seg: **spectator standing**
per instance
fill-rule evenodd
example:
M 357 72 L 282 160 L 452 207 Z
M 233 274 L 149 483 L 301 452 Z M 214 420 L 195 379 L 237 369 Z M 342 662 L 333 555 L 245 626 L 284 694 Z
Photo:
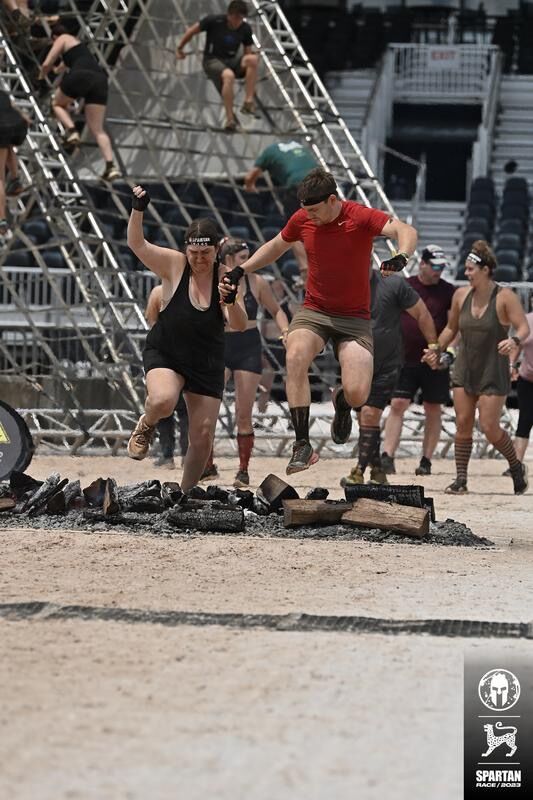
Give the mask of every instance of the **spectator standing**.
M 404 348 L 404 362 L 391 402 L 390 412 L 385 423 L 382 467 L 387 474 L 395 474 L 394 456 L 400 441 L 404 415 L 415 398 L 417 391 L 421 390 L 425 418 L 422 456 L 415 475 L 431 475 L 431 460 L 440 437 L 442 412 L 441 405 L 449 402 L 449 368 L 433 370 L 428 364 L 421 361 L 426 344 L 420 328 L 412 316 L 402 314 L 402 332 Z M 418 275 L 409 277 L 407 281 L 423 300 L 433 319 L 438 335 L 442 331 L 447 322 L 455 287 L 441 278 L 442 271 L 448 264 L 448 259 L 440 246 L 431 243 L 422 251 Z
M 257 53 L 252 52 L 253 39 L 251 26 L 245 21 L 248 11 L 247 3 L 242 0 L 232 0 L 228 6 L 226 14 L 208 15 L 187 29 L 177 45 L 176 57 L 179 61 L 188 55 L 183 49 L 191 39 L 202 32 L 207 33 L 203 58 L 203 68 L 208 78 L 212 80 L 222 97 L 226 115 L 224 130 L 229 133 L 237 131 L 237 122 L 234 109 L 234 85 L 236 79 L 245 79 L 245 98 L 240 111 L 246 114 L 255 115 L 255 94 L 259 57 Z M 244 52 L 241 56 L 241 46 Z
M 14 146 L 20 146 L 24 141 L 27 135 L 28 123 L 25 117 L 12 105 L 8 94 L 0 89 L 0 239 L 8 239 L 11 233 L 6 216 L 6 195 L 15 195 L 22 191 L 22 186 L 18 178 L 18 164 L 16 155 L 13 149 Z M 6 186 L 6 171 L 10 173 L 10 180 Z

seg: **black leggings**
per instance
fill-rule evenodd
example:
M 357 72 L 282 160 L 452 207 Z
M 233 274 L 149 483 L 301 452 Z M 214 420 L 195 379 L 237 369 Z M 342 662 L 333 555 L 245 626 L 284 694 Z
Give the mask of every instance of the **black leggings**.
M 519 412 L 519 417 L 516 432 L 516 436 L 520 438 L 529 439 L 530 433 L 533 426 L 533 382 L 520 377 L 517 379 L 517 393 Z

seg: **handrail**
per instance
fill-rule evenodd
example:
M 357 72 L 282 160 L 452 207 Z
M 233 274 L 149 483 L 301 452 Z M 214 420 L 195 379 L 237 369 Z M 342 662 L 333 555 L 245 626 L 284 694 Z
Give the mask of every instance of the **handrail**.
M 499 51 L 492 60 L 487 92 L 483 104 L 482 120 L 478 128 L 478 137 L 473 147 L 472 164 L 472 178 L 489 174 L 489 169 L 493 138 L 497 114 L 499 94 L 502 70 L 502 55 Z
M 362 149 L 375 173 L 379 173 L 379 150 L 385 144 L 385 140 L 392 121 L 393 105 L 393 68 L 394 60 L 392 51 L 388 50 L 382 60 L 378 74 L 371 93 L 361 133 L 361 139 Z

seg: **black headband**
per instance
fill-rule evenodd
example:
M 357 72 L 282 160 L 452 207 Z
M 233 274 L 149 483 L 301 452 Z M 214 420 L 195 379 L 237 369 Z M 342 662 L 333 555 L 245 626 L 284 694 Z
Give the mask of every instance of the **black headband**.
M 211 236 L 207 236 L 191 235 L 186 240 L 185 244 L 187 246 L 191 245 L 196 246 L 218 246 L 218 239 Z
M 332 195 L 336 196 L 336 191 L 332 191 L 322 195 L 312 196 L 305 199 L 301 201 L 301 206 L 306 207 L 304 206 L 309 206 L 317 204 L 325 201 Z

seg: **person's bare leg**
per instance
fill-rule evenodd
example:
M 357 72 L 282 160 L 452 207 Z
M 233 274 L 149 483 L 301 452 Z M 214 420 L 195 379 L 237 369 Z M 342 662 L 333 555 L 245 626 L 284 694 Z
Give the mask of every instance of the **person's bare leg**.
M 241 65 L 245 72 L 245 103 L 253 103 L 257 81 L 259 58 L 258 54 L 246 54 L 241 60 Z
M 5 179 L 6 165 L 8 154 L 8 148 L 0 148 L 0 220 L 5 219 L 6 213 Z
M 64 94 L 60 88 L 57 88 L 54 94 L 52 102 L 52 107 L 55 117 L 63 126 L 67 130 L 71 129 L 75 127 L 74 122 L 67 108 L 70 104 L 74 102 L 74 99 Z
M 353 408 L 364 406 L 369 395 L 373 374 L 373 357 L 371 353 L 355 341 L 346 341 L 340 343 L 338 350 L 338 358 L 341 370 L 341 382 L 345 399 L 349 406 Z
M 423 456 L 430 461 L 440 438 L 442 423 L 442 410 L 440 404 L 424 402 L 425 418 L 425 423 L 423 441 Z
M 404 398 L 393 398 L 390 405 L 390 410 L 385 425 L 384 431 L 383 452 L 393 458 L 400 442 L 404 416 L 411 403 L 410 399 Z
M 146 387 L 147 393 L 144 418 L 147 425 L 154 427 L 160 419 L 168 418 L 174 411 L 184 384 L 184 378 L 172 370 L 164 368 L 156 368 L 148 371 L 146 375 Z
M 515 436 L 514 441 L 514 445 L 517 457 L 519 461 L 523 462 L 525 457 L 529 442 L 529 439 L 521 437 Z
M 197 484 L 204 470 L 213 445 L 216 424 L 221 401 L 217 398 L 197 394 L 185 391 L 184 395 L 187 406 L 189 421 L 189 446 L 184 460 L 181 487 L 184 492 L 188 492 L 191 488 Z
M 106 105 L 94 104 L 85 104 L 85 116 L 88 127 L 95 139 L 103 158 L 107 162 L 113 161 L 113 155 L 111 143 L 109 136 L 104 129 L 104 124 L 106 109 Z
M 263 354 L 262 361 L 263 370 L 260 379 L 260 393 L 257 399 L 257 410 L 261 413 L 266 413 L 274 380 L 274 371 L 268 359 Z
M 236 406 L 236 418 L 237 430 L 239 434 L 249 434 L 253 432 L 252 415 L 253 408 L 261 375 L 253 372 L 235 370 L 234 375 Z
M 18 159 L 13 147 L 8 148 L 6 163 L 6 168 L 9 172 L 12 179 L 18 178 Z
M 286 367 L 286 391 L 289 407 L 301 407 L 310 405 L 311 398 L 308 371 L 312 362 L 325 346 L 324 340 L 319 335 L 308 329 L 300 328 L 289 333 L 287 340 Z
M 229 68 L 227 68 L 222 71 L 221 76 L 222 85 L 221 90 L 221 94 L 224 106 L 226 117 L 226 123 L 230 123 L 235 122 L 234 107 L 234 93 L 235 73 Z

